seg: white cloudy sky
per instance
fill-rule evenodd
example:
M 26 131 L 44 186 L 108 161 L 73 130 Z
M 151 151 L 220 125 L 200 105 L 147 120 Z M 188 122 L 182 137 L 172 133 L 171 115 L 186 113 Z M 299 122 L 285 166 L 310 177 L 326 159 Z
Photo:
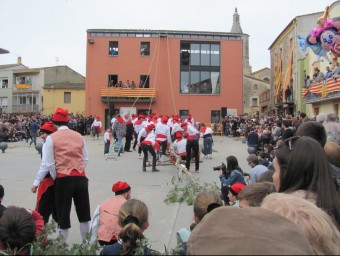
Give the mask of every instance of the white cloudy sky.
M 61 65 L 66 65 L 83 75 L 86 76 L 86 29 L 144 29 L 210 31 L 227 32 L 231 29 L 235 7 L 237 7 L 243 32 L 250 35 L 250 63 L 254 71 L 266 67 L 270 67 L 269 53 L 268 49 L 275 39 L 294 17 L 301 15 L 323 11 L 327 5 L 331 5 L 335 0 L 286 0 L 280 1 L 272 0 L 153 0 L 16 0 L 0 0 L 0 47 L 9 50 L 10 54 L 0 54 L 0 65 L 16 63 L 18 57 L 21 56 L 23 64 L 31 68 Z

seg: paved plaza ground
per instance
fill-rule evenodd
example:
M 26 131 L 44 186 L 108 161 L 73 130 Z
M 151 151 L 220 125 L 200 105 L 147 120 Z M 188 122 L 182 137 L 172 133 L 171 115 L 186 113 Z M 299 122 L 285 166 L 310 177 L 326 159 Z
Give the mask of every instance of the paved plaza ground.
M 174 165 L 158 166 L 160 173 L 151 173 L 151 167 L 147 167 L 147 172 L 142 172 L 142 160 L 138 159 L 137 151 L 123 153 L 117 160 L 110 158 L 106 160 L 103 154 L 104 144 L 102 135 L 99 140 L 94 140 L 89 136 L 85 136 L 89 154 L 89 161 L 86 171 L 89 182 L 89 186 L 91 209 L 91 216 L 99 203 L 114 195 L 111 190 L 112 184 L 120 180 L 128 182 L 132 188 L 132 198 L 140 199 L 146 203 L 149 209 L 149 218 L 150 226 L 145 232 L 145 236 L 151 240 L 153 249 L 164 251 L 165 246 L 169 248 L 174 248 L 176 244 L 176 231 L 184 227 L 189 227 L 193 220 L 193 207 L 183 203 L 165 204 L 164 200 L 172 187 L 171 180 L 177 170 Z M 5 189 L 5 196 L 3 202 L 4 206 L 15 205 L 33 209 L 36 202 L 36 194 L 31 193 L 31 187 L 40 163 L 40 156 L 33 146 L 29 147 L 29 143 L 23 142 L 8 143 L 8 148 L 4 154 L 0 153 L 0 183 Z M 238 159 L 240 165 L 244 171 L 250 171 L 246 159 L 248 155 L 246 144 L 232 138 L 220 136 L 214 136 L 214 149 L 219 152 L 213 152 L 213 159 L 204 159 L 200 166 L 200 174 L 194 174 L 202 182 L 216 182 L 219 187 L 219 172 L 214 172 L 212 168 L 226 162 L 226 156 L 235 155 Z M 74 209 L 71 211 L 71 223 L 72 227 L 70 231 L 69 243 L 80 243 L 79 224 Z M 191 163 L 191 169 L 194 170 L 194 163 Z M 38 142 L 43 142 L 39 137 Z

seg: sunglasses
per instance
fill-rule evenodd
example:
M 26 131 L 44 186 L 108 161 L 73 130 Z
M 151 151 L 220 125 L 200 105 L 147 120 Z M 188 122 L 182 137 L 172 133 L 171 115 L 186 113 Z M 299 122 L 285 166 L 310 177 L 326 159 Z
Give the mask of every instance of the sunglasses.
M 292 151 L 294 143 L 300 138 L 302 137 L 300 136 L 294 136 L 292 137 L 291 137 L 281 142 L 277 147 L 277 148 L 281 148 L 284 144 L 285 145 L 290 149 L 288 150 Z

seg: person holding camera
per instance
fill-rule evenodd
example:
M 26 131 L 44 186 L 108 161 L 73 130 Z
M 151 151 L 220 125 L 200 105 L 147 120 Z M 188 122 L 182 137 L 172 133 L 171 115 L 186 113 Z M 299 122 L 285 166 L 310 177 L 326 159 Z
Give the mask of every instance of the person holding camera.
M 227 166 L 223 163 L 219 166 L 213 168 L 215 172 L 217 169 L 220 173 L 219 177 L 221 182 L 221 196 L 226 206 L 228 206 L 230 201 L 228 197 L 229 187 L 230 186 L 236 183 L 241 183 L 245 185 L 247 185 L 245 181 L 243 172 L 241 168 L 239 166 L 238 161 L 236 157 L 231 155 L 226 158 L 227 164 Z

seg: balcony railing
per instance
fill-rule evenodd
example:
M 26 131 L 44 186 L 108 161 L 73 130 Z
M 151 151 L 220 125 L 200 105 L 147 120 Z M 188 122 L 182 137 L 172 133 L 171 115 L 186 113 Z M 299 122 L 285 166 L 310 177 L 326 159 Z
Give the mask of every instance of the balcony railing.
M 37 104 L 22 104 L 18 105 L 12 105 L 12 110 L 15 112 L 35 112 L 39 111 L 39 105 Z
M 156 100 L 156 89 L 154 88 L 101 88 L 101 100 L 104 102 L 130 102 L 135 101 L 138 97 L 138 101 L 145 102 L 149 102 L 151 99 L 154 103 Z
M 332 77 L 328 79 L 324 82 L 313 84 L 308 88 L 303 88 L 302 91 L 302 97 L 306 103 L 316 102 L 325 100 L 329 99 L 340 98 L 340 76 L 336 82 Z

